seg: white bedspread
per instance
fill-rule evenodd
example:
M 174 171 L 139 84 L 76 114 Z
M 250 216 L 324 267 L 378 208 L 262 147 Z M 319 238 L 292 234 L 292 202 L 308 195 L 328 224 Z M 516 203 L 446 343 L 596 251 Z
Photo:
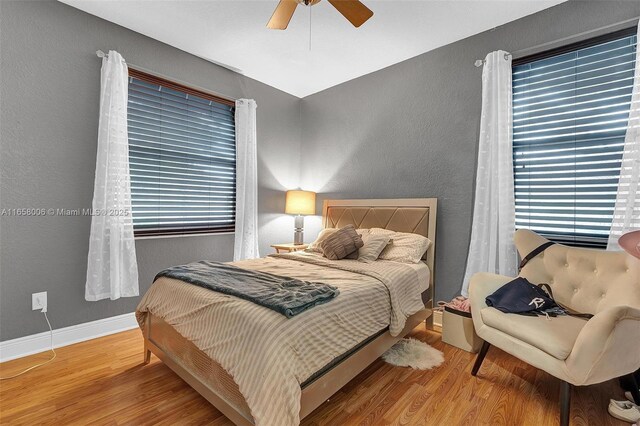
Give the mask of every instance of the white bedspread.
M 334 285 L 340 289 L 340 296 L 328 303 L 320 305 L 290 319 L 278 313 L 245 300 L 215 292 L 173 279 L 161 278 L 156 281 L 142 299 L 136 313 L 140 326 L 144 327 L 145 315 L 149 312 L 163 319 L 220 365 L 233 377 L 246 401 L 257 426 L 286 426 L 299 424 L 301 384 L 313 374 L 375 333 L 387 327 L 394 336 L 403 330 L 406 318 L 422 309 L 420 274 L 411 266 L 395 262 L 382 261 L 366 264 L 351 260 L 331 261 L 313 254 L 294 253 L 232 263 L 240 267 Z

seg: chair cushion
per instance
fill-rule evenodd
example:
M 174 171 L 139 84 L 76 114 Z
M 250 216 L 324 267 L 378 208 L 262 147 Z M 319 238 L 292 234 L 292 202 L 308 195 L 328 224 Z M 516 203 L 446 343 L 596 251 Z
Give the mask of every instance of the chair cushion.
M 534 317 L 515 314 L 506 314 L 494 308 L 488 307 L 481 310 L 482 321 L 485 325 L 503 332 L 513 337 L 537 348 L 560 360 L 564 360 L 568 357 L 572 350 L 578 335 L 587 322 L 587 320 L 569 316 L 559 316 L 548 319 L 544 316 Z

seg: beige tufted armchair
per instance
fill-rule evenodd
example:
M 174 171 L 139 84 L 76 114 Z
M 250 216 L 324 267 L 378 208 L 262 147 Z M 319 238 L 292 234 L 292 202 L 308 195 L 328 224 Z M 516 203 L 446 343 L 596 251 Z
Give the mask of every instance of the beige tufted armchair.
M 503 313 L 486 305 L 485 298 L 513 278 L 486 273 L 475 274 L 470 281 L 470 301 L 476 333 L 485 341 L 472 370 L 472 375 L 476 375 L 490 346 L 494 345 L 535 367 L 543 370 L 563 381 L 561 389 L 561 425 L 569 425 L 571 385 L 585 386 L 628 375 L 640 368 L 640 260 L 622 252 L 609 252 L 602 250 L 575 248 L 555 244 L 534 258 L 521 270 L 520 275 L 535 284 L 547 283 L 552 287 L 554 298 L 562 305 L 579 312 L 594 314 L 590 320 L 569 316 L 561 316 L 550 319 Z M 522 258 L 548 240 L 528 230 L 518 230 L 513 239 Z

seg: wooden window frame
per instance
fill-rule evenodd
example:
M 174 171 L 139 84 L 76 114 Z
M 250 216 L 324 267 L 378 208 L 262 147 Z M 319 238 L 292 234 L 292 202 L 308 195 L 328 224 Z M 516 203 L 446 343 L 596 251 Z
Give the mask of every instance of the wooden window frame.
M 555 48 L 519 58 L 514 58 L 512 61 L 512 67 L 523 65 L 532 62 L 552 57 L 590 47 L 620 38 L 628 36 L 632 36 L 637 34 L 637 25 L 624 29 L 590 38 L 577 42 Z
M 168 88 L 197 96 L 205 99 L 214 101 L 229 106 L 235 107 L 235 100 L 224 98 L 202 90 L 168 80 L 164 78 L 133 68 L 129 68 L 128 73 L 129 77 L 133 77 L 137 79 L 145 81 L 149 83 L 163 86 Z

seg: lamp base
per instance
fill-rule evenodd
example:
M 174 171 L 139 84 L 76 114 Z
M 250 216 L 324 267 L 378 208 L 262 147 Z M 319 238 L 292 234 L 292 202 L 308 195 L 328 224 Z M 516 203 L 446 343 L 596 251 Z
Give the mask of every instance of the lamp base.
M 295 222 L 294 227 L 295 225 L 294 238 L 294 244 L 297 245 L 303 244 L 304 238 L 303 232 L 304 224 L 304 218 L 302 215 L 299 215 L 295 216 Z

